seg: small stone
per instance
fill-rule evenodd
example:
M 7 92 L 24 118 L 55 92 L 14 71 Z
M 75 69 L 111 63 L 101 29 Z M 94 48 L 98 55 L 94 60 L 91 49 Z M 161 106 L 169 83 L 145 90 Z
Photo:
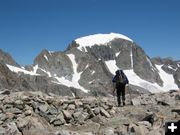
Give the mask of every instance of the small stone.
M 10 112 L 6 112 L 5 114 L 6 118 L 4 118 L 9 120 L 10 118 L 10 120 L 14 118 L 15 115 L 14 114 Z
M 105 135 L 114 135 L 114 128 L 110 127 L 109 128 L 103 129 L 102 134 Z
M 66 121 L 68 121 L 72 119 L 72 116 L 70 112 L 66 110 L 63 110 L 63 114 Z
M 13 103 L 16 105 L 23 105 L 23 101 L 21 100 L 17 100 Z
M 62 124 L 61 125 L 67 122 L 65 121 L 64 116 L 62 112 L 61 112 L 57 115 L 56 119 L 60 121 L 58 122 Z
M 0 121 L 5 121 L 6 119 L 6 115 L 2 113 L 0 115 Z
M 151 123 L 150 123 L 147 121 L 142 121 L 138 122 L 139 125 L 143 125 L 150 128 L 152 126 Z
M 0 91 L 0 94 L 5 95 L 9 95 L 10 94 L 10 90 L 6 89 L 2 91 Z
M 4 128 L 0 127 L 0 135 L 5 135 L 6 134 L 6 130 Z
M 17 122 L 17 127 L 22 130 L 27 126 L 29 121 L 25 118 L 23 118 L 19 117 L 18 119 L 17 117 L 17 121 L 16 124 Z
M 87 113 L 89 113 L 90 118 L 94 117 L 95 115 L 93 111 L 92 110 L 89 105 L 85 105 L 84 108 L 85 109 L 87 110 Z
M 22 114 L 22 110 L 21 110 L 17 108 L 10 108 L 5 111 L 10 112 L 14 114 Z
M 23 95 L 21 98 L 23 101 L 27 102 L 31 101 L 31 98 L 28 96 Z
M 89 119 L 89 114 L 87 112 L 83 112 L 83 114 L 82 114 L 84 118 L 85 121 Z
M 157 130 L 152 130 L 147 134 L 150 135 L 163 135 Z
M 8 133 L 14 135 L 22 135 L 19 131 L 15 123 L 13 122 L 9 123 L 8 122 L 7 127 Z
M 141 105 L 141 103 L 139 99 L 135 98 L 136 99 L 132 99 L 132 103 L 134 106 Z
M 180 100 L 180 95 L 175 95 L 175 100 Z
M 64 124 L 65 123 L 60 120 L 55 120 L 53 123 L 54 126 L 60 126 Z
M 114 105 L 113 103 L 109 102 L 107 102 L 106 104 L 110 110 L 111 109 L 112 109 Z
M 83 103 L 79 100 L 75 100 L 74 103 L 76 107 L 76 108 L 84 106 L 83 105 Z
M 111 117 L 109 113 L 103 108 L 101 107 L 100 111 L 103 117 L 104 115 L 106 118 L 110 118 Z
M 50 118 L 50 123 L 54 125 L 55 126 L 59 126 L 65 124 L 66 122 L 64 118 L 63 113 L 62 112 L 57 115 L 58 116 L 52 115 L 54 116 Z
M 95 115 L 98 115 L 100 112 L 100 107 L 99 109 L 98 107 L 93 110 L 93 111 Z
M 176 112 L 179 116 L 180 114 L 180 108 L 175 108 L 177 109 L 172 109 L 171 112 Z
M 109 109 L 109 114 L 114 116 L 116 113 L 117 112 L 113 109 L 111 109 L 110 111 Z
M 75 112 L 73 115 L 74 119 L 77 123 L 82 124 L 84 121 L 86 117 L 80 110 L 79 112 Z
M 65 99 L 64 104 L 73 104 L 74 102 L 74 100 L 70 100 L 72 99 L 68 100 L 66 100 Z
M 130 124 L 128 130 L 129 128 L 130 133 L 132 133 L 136 135 L 144 135 L 149 133 L 149 131 L 144 125 L 140 125 L 138 126 L 134 124 Z
M 68 105 L 69 104 L 64 103 L 62 109 L 65 109 L 63 110 L 67 109 Z
M 24 112 L 25 116 L 31 115 L 32 114 L 32 110 L 27 110 Z
M 45 105 L 40 105 L 38 108 L 41 112 L 46 113 L 48 111 L 49 107 L 47 104 L 43 104 Z
M 69 104 L 67 108 L 69 110 L 75 110 L 75 105 L 73 104 Z
M 58 113 L 58 110 L 52 105 L 49 107 L 48 114 L 55 115 Z
M 102 102 L 100 106 L 104 108 L 106 110 L 110 109 L 109 108 L 109 106 L 103 103 Z
M 4 122 L 0 120 L 0 124 L 1 126 Z

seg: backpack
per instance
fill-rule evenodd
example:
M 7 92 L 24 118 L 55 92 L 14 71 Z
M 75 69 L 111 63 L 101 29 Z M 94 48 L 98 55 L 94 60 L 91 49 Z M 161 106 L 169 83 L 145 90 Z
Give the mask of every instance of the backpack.
M 116 84 L 119 85 L 127 83 L 126 82 L 126 78 L 125 77 L 121 72 L 118 77 L 117 75 L 117 77 Z

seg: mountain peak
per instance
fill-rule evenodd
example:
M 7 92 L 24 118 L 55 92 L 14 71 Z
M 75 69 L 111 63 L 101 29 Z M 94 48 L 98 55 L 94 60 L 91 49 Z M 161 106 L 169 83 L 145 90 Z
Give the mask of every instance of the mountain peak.
M 119 38 L 133 42 L 133 40 L 126 36 L 118 33 L 110 33 L 108 34 L 96 34 L 83 37 L 81 37 L 75 40 L 76 43 L 80 45 L 79 46 L 78 48 L 89 46 L 92 46 L 96 44 L 97 45 L 105 44 L 113 40 L 114 39 Z
M 3 63 L 13 65 L 19 67 L 19 64 L 17 64 L 10 54 L 9 54 L 5 52 L 1 49 L 0 50 L 0 61 L 5 62 Z

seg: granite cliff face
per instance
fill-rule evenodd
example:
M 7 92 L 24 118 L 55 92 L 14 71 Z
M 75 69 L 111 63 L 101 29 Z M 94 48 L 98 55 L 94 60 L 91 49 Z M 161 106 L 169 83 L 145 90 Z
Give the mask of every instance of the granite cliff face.
M 34 60 L 33 65 L 28 65 L 23 68 L 18 65 L 12 58 L 11 56 L 1 50 L 0 53 L 1 66 L 0 73 L 2 74 L 0 84 L 1 88 L 9 88 L 24 91 L 22 90 L 29 91 L 27 90 L 36 91 L 38 90 L 47 93 L 54 93 L 60 95 L 76 96 L 89 95 L 102 95 L 106 96 L 110 95 L 112 88 L 111 79 L 116 70 L 122 68 L 129 79 L 131 90 L 136 93 L 143 93 L 167 91 L 171 89 L 179 89 L 180 85 L 180 62 L 167 59 L 155 58 L 151 59 L 144 51 L 142 48 L 129 38 L 123 35 L 114 33 L 108 34 L 97 34 L 79 38 L 75 40 L 68 46 L 66 51 L 62 52 L 51 52 L 47 50 L 43 50 Z

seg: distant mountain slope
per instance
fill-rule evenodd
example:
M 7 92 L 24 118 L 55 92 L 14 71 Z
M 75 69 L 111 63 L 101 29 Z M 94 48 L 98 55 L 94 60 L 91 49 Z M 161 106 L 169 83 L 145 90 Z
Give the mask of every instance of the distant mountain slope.
M 71 96 L 80 95 L 93 95 L 97 94 L 106 95 L 111 92 L 112 88 L 111 80 L 114 74 L 117 69 L 123 69 L 129 79 L 130 84 L 130 88 L 134 91 L 145 92 L 155 92 L 168 91 L 171 89 L 179 89 L 180 85 L 180 65 L 179 61 L 167 60 L 159 58 L 155 58 L 151 59 L 144 51 L 141 47 L 137 45 L 134 41 L 127 37 L 121 34 L 113 33 L 108 34 L 97 34 L 79 38 L 74 40 L 67 48 L 67 50 L 63 52 L 51 52 L 47 50 L 43 50 L 35 59 L 33 65 L 29 65 L 22 68 L 12 62 L 5 62 L 7 67 L 13 72 L 20 74 L 21 78 L 25 79 L 28 85 L 27 89 L 36 90 L 36 89 L 47 92 L 51 92 L 64 95 L 73 95 Z

